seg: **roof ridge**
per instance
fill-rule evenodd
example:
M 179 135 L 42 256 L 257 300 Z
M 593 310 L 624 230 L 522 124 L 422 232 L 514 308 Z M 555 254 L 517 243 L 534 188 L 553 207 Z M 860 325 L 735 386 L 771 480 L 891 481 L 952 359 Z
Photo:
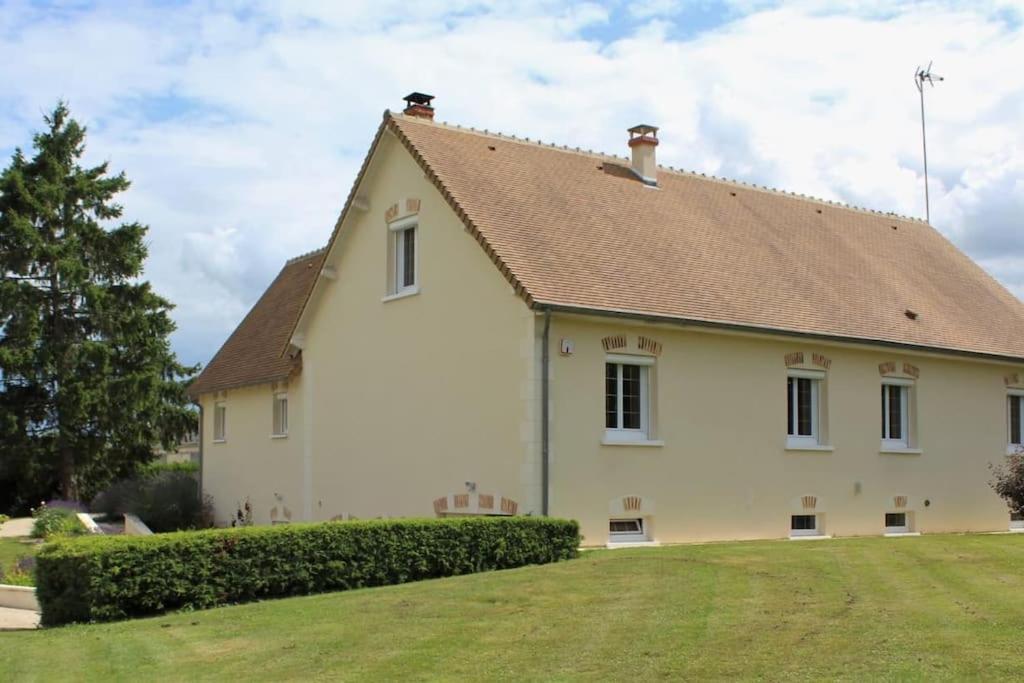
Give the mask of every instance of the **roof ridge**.
M 306 260 L 318 255 L 326 250 L 327 246 L 326 245 L 317 249 L 297 255 L 285 261 L 285 266 L 292 265 L 295 263 Z
M 753 190 L 860 213 L 929 225 L 924 219 L 888 211 L 884 211 L 821 198 L 814 196 L 757 184 L 659 164 L 658 169 L 673 174 L 698 178 L 730 186 Z M 533 140 L 495 131 L 417 117 L 387 110 L 384 115 L 423 125 L 429 125 L 488 138 L 560 151 L 605 160 L 611 159 L 628 161 L 629 157 L 552 143 L 545 143 L 539 139 Z

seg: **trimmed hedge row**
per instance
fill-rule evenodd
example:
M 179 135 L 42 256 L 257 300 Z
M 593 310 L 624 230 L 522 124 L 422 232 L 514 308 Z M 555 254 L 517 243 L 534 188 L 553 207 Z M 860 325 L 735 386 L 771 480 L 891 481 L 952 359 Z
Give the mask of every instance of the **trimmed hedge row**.
M 42 608 L 42 624 L 50 626 L 74 622 L 115 620 L 184 608 L 197 609 L 260 599 L 391 584 L 558 561 L 575 557 L 580 539 L 576 521 L 526 517 L 498 518 L 475 517 L 455 519 L 350 521 L 181 532 L 142 537 L 91 537 L 56 541 L 42 548 L 36 566 L 37 596 Z

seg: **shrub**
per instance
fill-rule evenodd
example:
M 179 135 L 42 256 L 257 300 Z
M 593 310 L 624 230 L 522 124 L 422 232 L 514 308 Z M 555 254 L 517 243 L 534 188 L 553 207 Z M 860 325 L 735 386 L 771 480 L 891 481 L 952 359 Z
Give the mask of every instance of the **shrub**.
M 10 518 L 9 516 L 4 514 L 0 514 L 0 525 L 1 525 L 7 522 Z
M 139 468 L 139 475 L 143 477 L 150 477 L 169 472 L 185 473 L 195 475 L 199 472 L 199 467 L 198 463 L 189 461 L 168 463 L 155 461 L 145 464 Z
M 334 522 L 210 530 L 139 537 L 98 537 L 62 540 L 45 545 L 37 559 L 36 580 L 44 625 L 121 619 L 184 608 L 195 609 L 259 599 L 391 584 L 557 561 L 575 557 L 580 538 L 577 522 L 544 518 L 479 518 Z
M 79 535 L 85 533 L 86 529 L 76 517 L 76 513 L 67 508 L 50 506 L 42 502 L 39 507 L 32 510 L 34 521 L 31 533 L 32 537 L 37 538 L 48 539 L 58 535 Z
M 209 499 L 200 497 L 198 480 L 190 471 L 167 469 L 153 472 L 131 479 L 118 482 L 99 495 L 93 502 L 92 510 L 110 517 L 118 516 L 128 513 L 135 514 L 154 532 L 164 532 L 209 527 L 212 523 L 212 507 Z
M 995 491 L 1007 504 L 1011 513 L 1016 514 L 1024 514 L 1024 455 L 1019 453 L 1007 458 L 1006 462 L 997 466 L 990 466 L 992 470 L 994 479 L 990 484 Z

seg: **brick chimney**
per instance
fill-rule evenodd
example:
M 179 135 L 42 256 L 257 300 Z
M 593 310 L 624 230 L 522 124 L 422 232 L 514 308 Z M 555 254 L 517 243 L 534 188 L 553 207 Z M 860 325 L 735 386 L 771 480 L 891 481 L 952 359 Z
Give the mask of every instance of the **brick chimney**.
M 424 118 L 432 120 L 434 116 L 434 109 L 431 105 L 434 96 L 418 92 L 413 92 L 405 97 L 406 107 L 403 111 L 404 115 Z
M 657 167 L 655 150 L 659 142 L 657 136 L 658 128 L 645 124 L 641 124 L 629 128 L 630 137 L 628 144 L 632 153 L 632 170 L 644 183 L 650 186 L 657 186 Z

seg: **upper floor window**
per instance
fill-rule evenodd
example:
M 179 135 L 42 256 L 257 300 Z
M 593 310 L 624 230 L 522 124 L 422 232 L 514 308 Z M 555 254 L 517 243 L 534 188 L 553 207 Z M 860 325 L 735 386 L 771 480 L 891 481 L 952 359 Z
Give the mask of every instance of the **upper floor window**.
M 910 445 L 909 433 L 910 387 L 909 383 L 899 382 L 890 379 L 882 383 L 881 390 L 881 405 L 882 449 L 907 449 Z
M 650 405 L 649 370 L 654 360 L 644 357 L 617 356 L 608 358 L 605 367 L 605 409 L 606 439 L 612 441 L 643 441 L 649 438 Z
M 811 447 L 821 444 L 821 387 L 824 374 L 816 371 L 790 370 L 787 379 L 787 447 Z
M 273 399 L 273 436 L 286 436 L 288 432 L 288 398 L 286 393 L 275 393 Z
M 1012 393 L 1008 396 L 1008 443 L 1012 450 L 1019 450 L 1022 445 L 1022 432 L 1021 427 L 1022 401 L 1024 401 L 1024 394 Z
M 217 402 L 214 406 L 214 441 L 226 441 L 226 405 L 222 402 Z
M 415 218 L 397 221 L 389 226 L 390 239 L 389 244 L 389 295 L 413 293 L 418 289 L 418 271 L 417 240 L 418 226 Z

